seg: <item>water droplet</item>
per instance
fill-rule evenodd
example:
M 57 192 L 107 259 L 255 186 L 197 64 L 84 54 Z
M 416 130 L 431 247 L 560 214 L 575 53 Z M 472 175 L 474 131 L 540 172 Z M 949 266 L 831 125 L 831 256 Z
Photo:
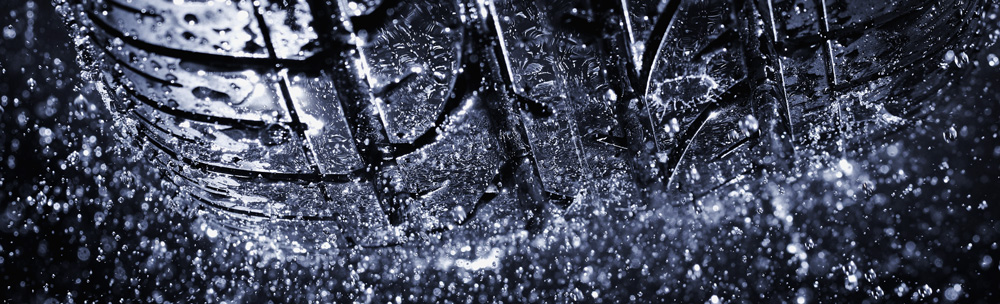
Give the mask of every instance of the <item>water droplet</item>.
M 854 167 L 850 162 L 845 159 L 841 159 L 838 163 L 839 168 L 847 175 L 853 175 L 853 171 Z
M 610 89 L 609 88 L 605 94 L 605 97 L 610 101 L 612 102 L 617 101 L 618 96 L 617 95 L 613 90 Z
M 261 140 L 263 144 L 270 145 L 278 145 L 283 144 L 287 142 L 291 139 L 291 130 L 286 126 L 278 124 L 272 124 L 265 130 L 261 133 Z
M 943 132 L 943 137 L 945 141 L 950 142 L 955 141 L 953 140 L 957 139 L 958 133 L 954 126 L 952 126 Z
M 739 127 L 742 131 L 744 136 L 748 136 L 754 133 L 756 133 L 759 127 L 759 123 L 756 118 L 752 114 L 748 114 L 738 123 Z
M 961 68 L 962 67 L 969 62 L 969 56 L 964 52 L 960 52 L 955 59 L 955 63 L 957 67 Z
M 15 38 L 17 33 L 16 32 L 12 25 L 8 25 L 8 26 L 4 28 L 3 33 L 4 38 L 9 40 Z
M 211 228 L 207 228 L 205 231 L 207 236 L 211 238 L 215 238 L 218 237 L 219 234 L 217 230 Z
M 918 291 L 921 296 L 924 297 L 931 295 L 933 293 L 933 289 L 928 285 L 926 284 L 922 286 Z
M 992 53 L 987 55 L 987 61 L 989 66 L 994 67 L 998 65 L 1000 65 L 1000 58 L 996 57 L 998 56 Z
M 951 62 L 955 60 L 955 53 L 953 50 L 949 50 L 945 53 L 943 61 L 946 64 Z
M 849 290 L 855 290 L 858 286 L 858 280 L 856 276 L 852 274 L 850 274 L 845 278 L 844 287 Z

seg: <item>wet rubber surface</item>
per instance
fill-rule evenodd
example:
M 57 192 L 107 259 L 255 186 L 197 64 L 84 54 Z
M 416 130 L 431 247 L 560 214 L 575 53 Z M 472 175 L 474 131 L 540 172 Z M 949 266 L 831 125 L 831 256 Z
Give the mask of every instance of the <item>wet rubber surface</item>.
M 998 179 L 997 92 L 992 88 L 998 73 L 996 5 L 979 3 L 962 13 L 978 30 L 965 41 L 926 44 L 928 54 L 889 34 L 849 35 L 828 47 L 841 63 L 836 83 L 798 77 L 798 84 L 835 87 L 860 79 L 872 80 L 887 65 L 910 61 L 908 54 L 871 54 L 837 47 L 859 40 L 874 44 L 880 39 L 911 48 L 936 69 L 904 77 L 886 93 L 875 79 L 870 92 L 836 95 L 820 113 L 803 120 L 791 129 L 819 130 L 800 138 L 795 150 L 796 161 L 783 170 L 768 169 L 729 181 L 717 191 L 688 191 L 696 182 L 673 184 L 692 196 L 669 201 L 642 202 L 644 209 L 612 215 L 598 202 L 621 201 L 628 204 L 642 199 L 614 198 L 580 199 L 564 211 L 558 203 L 534 213 L 545 220 L 527 219 L 514 208 L 523 198 L 498 190 L 491 199 L 509 204 L 485 205 L 463 229 L 418 235 L 402 246 L 383 248 L 343 248 L 297 249 L 283 240 L 275 244 L 252 237 L 229 236 L 213 227 L 212 212 L 173 213 L 189 201 L 171 199 L 174 183 L 160 175 L 158 159 L 129 148 L 131 141 L 116 139 L 116 122 L 92 84 L 82 81 L 70 33 L 48 2 L 11 3 L 3 25 L 3 159 L 0 197 L 4 203 L 0 256 L 5 295 L 15 300 L 130 299 L 141 301 L 301 300 L 424 301 L 446 298 L 458 301 L 612 300 L 743 301 L 934 301 L 995 302 L 997 263 L 996 183 Z M 721 123 L 717 133 L 737 132 L 710 159 L 722 154 L 766 122 L 743 114 Z M 680 77 L 669 96 L 703 95 L 704 80 Z M 803 113 L 821 90 L 798 88 L 785 76 L 789 99 L 801 98 Z M 255 136 L 279 149 L 289 131 L 266 128 Z M 191 94 L 197 98 L 216 100 L 225 89 L 194 86 Z M 806 32 L 785 28 L 786 34 L 816 44 L 815 53 L 824 53 L 823 43 L 812 41 Z M 426 122 L 401 120 L 385 128 L 421 129 Z M 296 158 L 283 156 L 267 163 L 296 168 Z M 567 189 L 572 186 L 539 174 L 542 184 Z M 827 75 L 821 65 L 812 72 L 785 71 L 790 75 Z M 883 28 L 879 21 L 860 20 L 838 21 Z M 689 24 L 711 24 L 712 10 Z M 707 166 L 692 171 L 724 172 L 733 168 Z M 886 11 L 907 18 L 905 8 L 887 7 Z M 307 90 L 324 91 L 323 84 L 299 84 Z M 329 115 L 331 108 L 315 108 L 315 115 Z M 207 152 L 198 158 L 226 161 Z M 302 229 L 291 216 L 287 229 Z M 268 225 L 281 232 L 280 217 Z M 415 193 L 424 193 L 423 184 L 412 184 Z M 815 12 L 806 5 L 789 11 Z M 698 180 L 688 168 L 684 180 Z M 510 170 L 495 161 L 495 172 Z M 839 123 L 815 122 L 835 116 Z M 673 147 L 668 135 L 659 144 Z M 284 184 L 273 190 L 292 193 Z M 726 59 L 725 51 L 707 52 Z M 537 69 L 522 60 L 523 69 Z M 262 185 L 247 191 L 268 191 Z M 740 169 L 729 176 L 745 176 Z

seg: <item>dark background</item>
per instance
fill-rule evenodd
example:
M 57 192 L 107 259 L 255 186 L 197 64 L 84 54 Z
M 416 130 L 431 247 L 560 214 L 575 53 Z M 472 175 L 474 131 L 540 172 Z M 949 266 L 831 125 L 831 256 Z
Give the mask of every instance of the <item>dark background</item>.
M 70 32 L 47 1 L 4 1 L 0 3 L 0 247 L 0 299 L 21 302 L 110 300 L 199 302 L 275 300 L 282 301 L 322 300 L 431 301 L 436 299 L 521 301 L 603 299 L 613 301 L 671 299 L 686 302 L 710 301 L 793 302 L 799 298 L 809 302 L 1000 302 L 1000 257 L 997 216 L 1000 205 L 1000 92 L 994 87 L 1000 78 L 1000 65 L 989 66 L 990 53 L 1000 55 L 996 42 L 1000 20 L 986 18 L 981 38 L 954 50 L 968 53 L 970 61 L 955 78 L 936 98 L 934 113 L 885 138 L 862 140 L 841 153 L 856 173 L 837 177 L 838 167 L 804 167 L 805 177 L 781 186 L 783 194 L 767 202 L 788 207 L 783 215 L 754 212 L 719 219 L 706 215 L 698 222 L 684 222 L 687 211 L 668 210 L 622 223 L 596 219 L 574 222 L 541 232 L 495 237 L 446 236 L 440 243 L 414 247 L 354 251 L 303 261 L 271 260 L 246 252 L 247 243 L 206 237 L 197 219 L 168 212 L 169 196 L 164 194 L 155 171 L 140 157 L 116 148 L 112 119 L 97 93 L 81 76 Z M 491 256 L 493 247 L 502 252 L 497 265 L 483 270 L 456 268 L 457 260 Z

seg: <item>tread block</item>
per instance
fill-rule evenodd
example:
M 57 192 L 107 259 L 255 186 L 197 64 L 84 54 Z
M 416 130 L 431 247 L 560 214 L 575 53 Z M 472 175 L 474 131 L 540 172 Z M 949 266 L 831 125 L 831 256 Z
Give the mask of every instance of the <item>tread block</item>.
M 482 101 L 474 96 L 465 99 L 453 115 L 441 126 L 440 139 L 433 143 L 408 154 L 397 158 L 397 167 L 389 178 L 396 188 L 397 198 L 403 200 L 407 208 L 405 217 L 414 220 L 414 224 L 423 231 L 463 222 L 468 214 L 474 209 L 477 202 L 499 173 L 504 157 L 500 152 L 500 143 L 490 134 L 494 128 L 491 124 Z
M 281 99 L 277 74 L 271 71 L 251 68 L 221 68 L 213 67 L 147 52 L 126 44 L 112 49 L 109 63 L 112 67 L 109 71 L 105 71 L 105 79 L 117 84 L 122 85 L 142 102 L 158 108 L 163 108 L 190 113 L 189 116 L 200 116 L 217 117 L 216 121 L 227 120 L 238 120 L 260 125 L 281 122 L 291 122 L 288 111 Z
M 368 80 L 382 119 L 389 141 L 393 143 L 413 143 L 418 137 L 434 127 L 435 120 L 444 109 L 446 101 L 452 96 L 461 60 L 463 34 L 458 8 L 451 2 L 423 2 L 403 2 L 381 23 L 382 27 L 360 39 L 368 41 L 361 48 L 366 65 Z
M 304 60 L 313 56 L 322 51 L 318 38 L 318 34 L 312 26 L 313 20 L 312 10 L 307 1 L 292 1 L 269 0 L 263 1 L 259 10 L 262 18 L 266 24 L 273 46 L 275 58 Z
M 306 128 L 305 134 L 310 142 L 321 172 L 327 174 L 347 174 L 364 168 L 342 107 L 340 97 L 337 92 L 330 75 L 324 71 L 315 76 L 305 73 L 290 74 L 289 89 L 293 103 L 298 111 L 298 116 Z
M 185 50 L 209 54 L 220 54 L 238 57 L 266 58 L 270 56 L 267 50 L 251 1 L 142 1 L 142 4 L 128 4 L 118 0 L 102 0 L 94 2 L 100 11 L 95 22 L 101 22 L 110 26 L 124 35 L 156 45 L 167 48 Z
M 143 127 L 141 132 L 180 156 L 202 163 L 260 173 L 289 173 L 293 174 L 312 173 L 308 169 L 309 162 L 301 148 L 301 139 L 289 131 L 279 131 L 285 133 L 276 136 L 274 129 L 287 130 L 287 126 L 275 125 L 269 128 L 244 128 L 199 122 L 162 114 L 144 105 L 138 105 L 135 110 L 133 118 Z
M 604 68 L 612 64 L 605 57 L 600 34 L 591 31 L 600 26 L 592 10 L 579 10 L 580 4 L 573 1 L 557 1 L 550 3 L 523 1 L 503 1 L 494 3 L 506 58 L 510 65 L 510 79 L 515 100 L 520 108 L 522 123 L 544 188 L 547 192 L 570 198 L 579 194 L 587 177 L 606 176 L 616 168 L 620 169 L 625 165 L 614 157 L 619 150 L 597 139 L 614 136 L 621 133 L 614 111 L 619 101 L 612 87 Z

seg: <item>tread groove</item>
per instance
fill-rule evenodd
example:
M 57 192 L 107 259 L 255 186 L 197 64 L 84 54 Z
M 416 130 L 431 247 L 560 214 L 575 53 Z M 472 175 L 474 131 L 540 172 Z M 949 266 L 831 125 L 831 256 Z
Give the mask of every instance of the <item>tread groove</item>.
M 825 64 L 828 86 L 832 88 L 836 87 L 839 83 L 837 74 L 836 73 L 836 67 L 831 43 L 829 39 L 825 39 L 822 41 L 823 55 L 823 59 Z M 817 12 L 819 20 L 819 27 L 820 33 L 825 33 L 830 31 L 826 0 L 814 0 L 818 8 Z
M 674 22 L 679 11 L 681 0 L 668 0 L 667 5 L 660 14 L 646 42 L 643 54 L 643 64 L 640 73 L 641 86 L 639 91 L 645 96 L 650 92 L 648 92 L 652 74 L 656 61 L 663 46 L 664 40 Z
M 666 167 L 665 178 L 665 183 L 669 186 L 681 162 L 691 145 L 705 125 L 712 117 L 714 112 L 718 107 L 718 103 L 713 102 L 704 106 L 698 115 L 687 128 L 681 137 L 676 148 L 672 150 L 667 159 L 668 163 Z
M 491 35 L 486 40 L 491 42 L 493 54 L 496 59 L 495 61 L 501 71 L 500 75 L 506 87 L 510 88 L 511 92 L 506 92 L 506 95 L 515 98 L 515 104 L 519 103 L 523 106 L 531 107 L 530 104 L 541 104 L 536 101 L 528 99 L 521 94 L 524 90 L 517 86 L 511 66 L 510 56 L 506 46 L 506 39 L 503 34 L 502 27 L 498 18 L 498 14 L 495 5 L 492 1 L 487 2 L 488 7 L 482 7 L 484 1 L 479 1 L 480 8 L 487 11 L 487 15 L 485 19 L 485 26 Z M 538 187 L 545 199 L 549 199 L 555 194 L 546 190 L 544 185 L 541 185 L 542 178 L 540 169 L 538 165 L 538 161 L 532 152 L 532 146 L 527 136 L 528 131 L 522 120 L 517 119 L 515 128 L 521 140 L 527 143 L 521 146 L 524 149 L 529 161 L 531 170 L 531 178 L 536 181 Z M 527 99 L 527 103 L 522 99 Z
M 208 115 L 181 110 L 165 105 L 159 103 L 130 87 L 123 85 L 122 88 L 131 96 L 140 101 L 144 104 L 164 113 L 190 120 L 201 122 L 233 126 L 242 126 L 260 128 L 267 127 L 269 123 L 262 121 Z M 112 87 L 111 84 L 104 81 L 105 86 Z M 293 128 L 299 127 L 294 123 L 289 126 Z

